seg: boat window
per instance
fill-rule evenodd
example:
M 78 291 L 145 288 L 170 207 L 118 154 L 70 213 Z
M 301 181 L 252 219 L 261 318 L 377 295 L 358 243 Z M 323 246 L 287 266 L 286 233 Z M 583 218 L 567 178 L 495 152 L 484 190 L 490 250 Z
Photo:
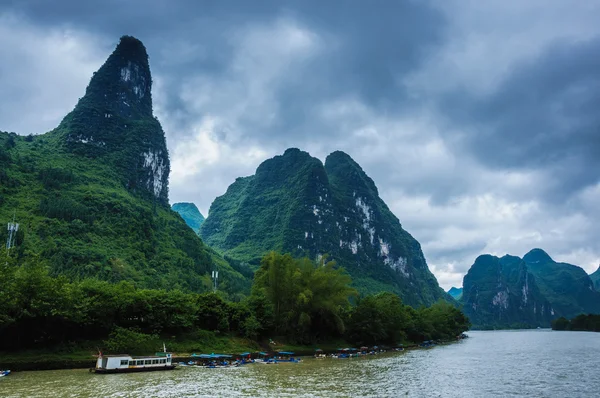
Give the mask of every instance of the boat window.
M 138 360 L 137 362 L 136 360 L 136 365 L 139 366 L 144 364 L 144 361 L 142 360 Z
M 129 366 L 135 366 L 136 362 L 137 361 L 132 361 L 134 360 L 130 361 L 129 362 Z
M 150 360 L 145 360 L 145 364 L 148 365 L 152 363 L 152 361 Z
M 129 361 L 127 360 L 121 360 L 120 364 L 121 366 L 126 365 L 130 364 L 129 363 Z
M 152 359 L 152 364 L 157 364 L 158 362 L 158 360 L 154 359 L 153 361 Z
M 166 363 L 166 360 L 165 359 L 161 359 L 160 362 L 162 364 Z

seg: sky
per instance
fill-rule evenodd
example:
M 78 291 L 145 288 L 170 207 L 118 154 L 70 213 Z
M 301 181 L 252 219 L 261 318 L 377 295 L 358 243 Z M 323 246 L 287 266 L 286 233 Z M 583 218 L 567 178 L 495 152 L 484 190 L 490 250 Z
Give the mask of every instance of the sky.
M 143 41 L 149 54 L 153 80 L 154 110 L 165 130 L 171 161 L 170 202 L 195 202 L 205 216 L 214 198 L 223 194 L 236 177 L 251 175 L 261 162 L 295 146 L 322 160 L 336 149 L 350 154 L 374 180 L 382 197 L 404 226 L 421 244 L 428 263 L 442 287 L 461 286 L 463 276 L 480 253 L 523 255 L 535 246 L 546 250 L 555 260 L 577 264 L 592 273 L 600 262 L 600 1 L 534 0 L 343 1 L 143 0 L 0 0 L 0 130 L 36 135 L 50 130 L 76 105 L 91 77 L 113 50 L 122 35 L 132 35 Z

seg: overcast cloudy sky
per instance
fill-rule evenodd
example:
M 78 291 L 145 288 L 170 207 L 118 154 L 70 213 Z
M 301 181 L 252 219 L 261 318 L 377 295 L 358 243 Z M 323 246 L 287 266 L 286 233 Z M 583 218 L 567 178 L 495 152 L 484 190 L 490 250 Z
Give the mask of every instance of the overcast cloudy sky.
M 171 201 L 194 201 L 205 215 L 211 203 L 237 177 L 252 174 L 260 162 L 296 146 L 323 160 L 327 154 L 337 149 L 348 152 L 376 182 L 381 194 L 406 229 L 420 241 L 430 267 L 444 288 L 462 285 L 462 277 L 479 253 L 524 255 L 532 247 L 541 247 L 557 260 L 579 264 L 591 273 L 600 262 L 600 1 L 517 0 L 361 1 L 156 1 L 112 0 L 92 1 L 0 0 L 0 130 L 39 134 L 54 128 L 83 94 L 91 76 L 109 56 L 121 35 L 133 35 L 144 41 L 150 56 L 155 110 L 166 132 L 172 165 L 170 184 Z

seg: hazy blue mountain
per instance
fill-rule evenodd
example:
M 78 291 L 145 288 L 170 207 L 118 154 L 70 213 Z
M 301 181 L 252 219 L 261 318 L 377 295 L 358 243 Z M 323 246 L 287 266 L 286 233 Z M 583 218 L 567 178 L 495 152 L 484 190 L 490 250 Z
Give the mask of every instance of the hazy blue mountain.
M 462 296 L 463 292 L 463 288 L 460 288 L 452 287 L 447 293 L 456 300 L 460 300 L 460 299 Z
M 200 225 L 204 222 L 205 218 L 200 212 L 195 204 L 191 203 L 182 202 L 180 203 L 176 203 L 171 206 L 172 210 L 180 214 L 188 226 L 194 230 L 197 234 L 199 231 Z

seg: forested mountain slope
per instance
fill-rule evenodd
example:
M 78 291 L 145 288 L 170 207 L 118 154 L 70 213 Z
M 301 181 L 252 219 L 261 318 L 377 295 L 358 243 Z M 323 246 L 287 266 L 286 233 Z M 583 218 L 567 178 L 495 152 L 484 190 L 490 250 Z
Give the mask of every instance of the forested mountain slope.
M 351 157 L 340 151 L 329 154 L 325 163 L 298 149 L 290 148 L 283 155 L 264 161 L 253 176 L 240 178 L 230 185 L 226 193 L 213 201 L 207 218 L 200 228 L 201 237 L 210 245 L 230 257 L 250 264 L 256 268 L 260 259 L 266 252 L 273 250 L 314 258 L 327 255 L 349 271 L 357 288 L 363 292 L 393 291 L 399 294 L 405 303 L 412 305 L 431 304 L 442 298 L 452 300 L 439 286 L 435 278 L 428 268 L 419 243 L 403 229 L 398 219 L 381 199 L 373 181 Z
M 489 255 L 480 255 L 463 279 L 463 294 L 461 301 L 464 305 L 464 311 L 470 318 L 475 327 L 484 328 L 529 327 L 549 327 L 551 321 L 561 316 L 570 318 L 582 313 L 600 313 L 600 293 L 593 289 L 591 278 L 580 267 L 564 263 L 557 263 L 541 249 L 534 249 L 521 258 L 507 255 L 501 258 Z
M 0 220 L 5 224 L 15 218 L 20 226 L 11 256 L 18 256 L 20 261 L 37 261 L 49 265 L 53 274 L 61 274 L 73 278 L 97 277 L 109 281 L 130 280 L 143 287 L 181 288 L 193 291 L 203 291 L 210 288 L 209 272 L 219 266 L 223 279 L 221 286 L 233 293 L 249 288 L 249 281 L 236 272 L 218 255 L 206 246 L 168 205 L 169 156 L 162 127 L 152 112 L 151 86 L 152 82 L 146 49 L 140 41 L 132 37 L 124 36 L 112 54 L 92 78 L 85 94 L 74 108 L 53 131 L 37 136 L 20 136 L 14 133 L 0 133 Z M 5 243 L 7 234 L 5 226 L 0 232 L 0 237 Z

